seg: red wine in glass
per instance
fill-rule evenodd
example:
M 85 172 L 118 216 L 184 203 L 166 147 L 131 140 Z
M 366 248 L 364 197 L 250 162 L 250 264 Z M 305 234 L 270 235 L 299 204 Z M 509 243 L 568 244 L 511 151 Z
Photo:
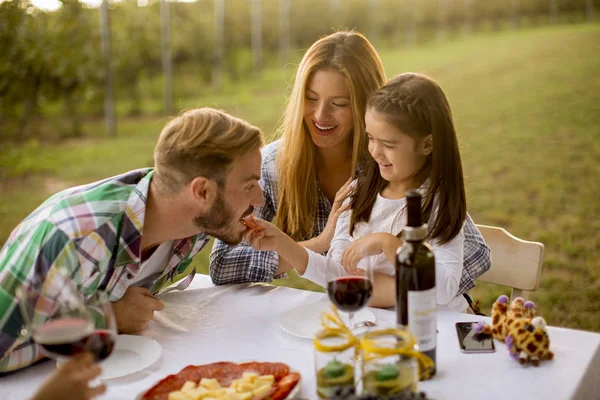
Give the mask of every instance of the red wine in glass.
M 335 279 L 328 282 L 327 292 L 331 302 L 335 304 L 337 308 L 345 312 L 352 313 L 358 311 L 368 303 L 373 293 L 373 284 L 371 280 L 365 277 L 357 276 L 348 276 Z
M 93 354 L 96 361 L 101 361 L 107 358 L 113 351 L 116 340 L 115 335 L 112 331 L 108 330 L 102 330 L 98 329 L 100 330 L 95 330 L 92 334 L 87 337 L 85 345 L 85 350 Z
M 63 318 L 48 321 L 36 328 L 33 333 L 33 338 L 44 350 L 50 356 L 64 356 L 68 357 L 87 351 L 87 345 L 88 339 L 93 330 L 93 326 L 88 319 Z

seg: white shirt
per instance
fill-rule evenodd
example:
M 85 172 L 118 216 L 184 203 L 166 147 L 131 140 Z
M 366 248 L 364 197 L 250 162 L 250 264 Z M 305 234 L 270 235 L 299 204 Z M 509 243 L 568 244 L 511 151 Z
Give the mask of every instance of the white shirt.
M 371 217 L 368 223 L 362 222 L 356 224 L 353 236 L 349 232 L 349 227 L 351 211 L 344 212 L 338 219 L 334 236 L 327 257 L 323 256 L 306 248 L 309 258 L 307 268 L 302 277 L 310 280 L 324 287 L 332 275 L 339 276 L 344 275 L 341 260 L 344 250 L 355 240 L 372 233 L 384 232 L 396 235 L 406 224 L 405 208 L 407 199 L 387 199 L 378 194 L 371 213 Z M 463 268 L 464 234 L 462 230 L 452 240 L 442 245 L 435 240 L 429 242 L 434 252 L 436 267 L 436 304 L 464 313 L 468 305 L 463 296 L 456 296 L 458 289 Z M 373 267 L 373 271 L 392 276 L 395 276 L 395 269 L 383 253 L 360 261 L 359 267 L 365 268 L 365 263 L 369 262 Z
M 155 280 L 157 276 L 163 272 L 167 266 L 173 249 L 174 241 L 168 241 L 161 243 L 151 256 L 141 264 L 140 271 L 134 279 L 130 282 L 130 286 L 146 286 L 146 282 L 144 282 L 147 278 L 152 276 L 151 281 Z

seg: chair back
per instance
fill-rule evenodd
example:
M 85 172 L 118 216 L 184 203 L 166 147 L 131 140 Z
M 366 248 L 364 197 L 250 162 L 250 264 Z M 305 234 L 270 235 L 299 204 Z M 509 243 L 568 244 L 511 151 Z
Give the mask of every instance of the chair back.
M 478 278 L 479 281 L 506 286 L 512 288 L 511 299 L 519 296 L 527 299 L 527 291 L 534 291 L 538 289 L 541 276 L 544 252 L 544 245 L 539 242 L 526 241 L 518 238 L 508 232 L 504 228 L 482 225 L 476 225 L 491 250 L 492 264 L 489 270 Z

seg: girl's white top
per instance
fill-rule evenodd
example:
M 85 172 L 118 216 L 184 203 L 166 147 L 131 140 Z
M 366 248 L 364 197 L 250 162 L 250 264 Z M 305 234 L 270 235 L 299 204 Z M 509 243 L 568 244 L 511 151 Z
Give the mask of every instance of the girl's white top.
M 338 219 L 334 236 L 327 257 L 306 249 L 309 257 L 307 268 L 302 276 L 322 286 L 326 287 L 328 280 L 335 276 L 344 276 L 341 260 L 343 252 L 353 241 L 372 233 L 385 232 L 395 235 L 406 226 L 406 198 L 398 199 L 387 199 L 378 194 L 371 213 L 371 217 L 368 223 L 362 222 L 356 224 L 353 235 L 349 234 L 349 227 L 351 210 L 344 212 Z M 434 253 L 436 268 L 436 301 L 438 305 L 458 311 L 463 312 L 467 309 L 468 304 L 462 295 L 456 296 L 458 290 L 463 267 L 464 233 L 462 229 L 457 236 L 450 241 L 442 245 L 435 240 L 429 241 Z M 373 271 L 391 276 L 395 276 L 395 268 L 387 259 L 383 253 L 360 260 L 358 267 L 364 269 L 366 262 L 371 263 Z M 421 186 L 420 191 L 425 187 Z

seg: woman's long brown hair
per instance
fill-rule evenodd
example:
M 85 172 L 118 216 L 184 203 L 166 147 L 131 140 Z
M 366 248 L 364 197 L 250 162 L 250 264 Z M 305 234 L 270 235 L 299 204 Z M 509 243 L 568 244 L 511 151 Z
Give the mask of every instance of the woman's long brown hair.
M 424 221 L 429 221 L 429 239 L 435 239 L 443 244 L 451 240 L 461 231 L 466 215 L 466 199 L 461 159 L 451 109 L 446 96 L 440 86 L 430 78 L 422 74 L 404 73 L 394 78 L 372 94 L 367 103 L 367 110 L 375 111 L 402 132 L 413 138 L 417 144 L 431 133 L 433 141 L 433 151 L 428 155 L 423 167 L 415 176 L 415 182 L 422 182 L 429 177 L 430 182 L 423 199 L 422 213 Z M 350 224 L 350 234 L 354 231 L 355 224 L 362 221 L 368 222 L 377 196 L 386 186 L 388 182 L 381 177 L 378 164 L 368 155 L 361 160 L 357 188 L 352 195 L 352 214 Z
M 303 120 L 307 85 L 314 73 L 320 70 L 333 70 L 344 76 L 349 89 L 353 116 L 352 173 L 367 149 L 364 118 L 368 96 L 386 81 L 383 65 L 374 47 L 363 35 L 355 31 L 340 31 L 319 39 L 307 50 L 298 68 L 293 87 L 280 130 L 281 140 L 277 154 L 277 169 L 279 174 L 276 225 L 297 241 L 309 239 L 316 233 L 314 224 L 318 201 L 317 178 L 315 164 L 314 146 Z

